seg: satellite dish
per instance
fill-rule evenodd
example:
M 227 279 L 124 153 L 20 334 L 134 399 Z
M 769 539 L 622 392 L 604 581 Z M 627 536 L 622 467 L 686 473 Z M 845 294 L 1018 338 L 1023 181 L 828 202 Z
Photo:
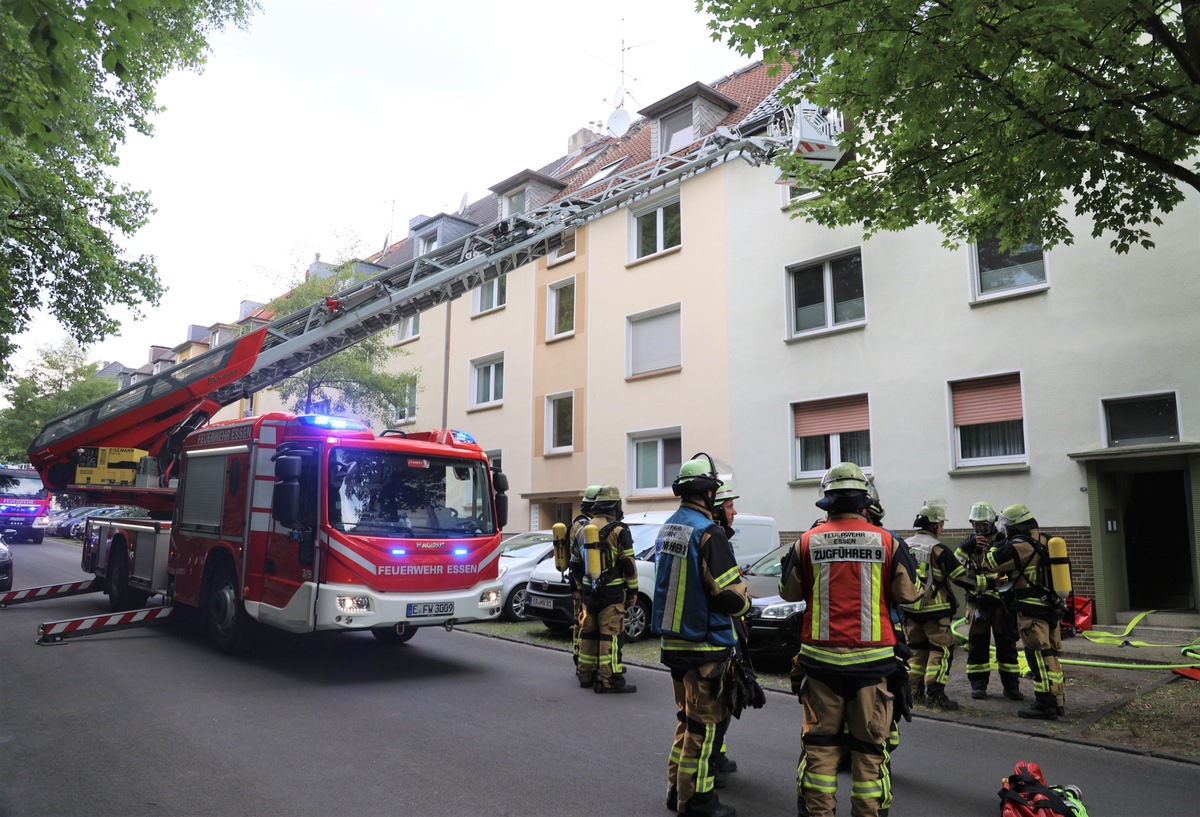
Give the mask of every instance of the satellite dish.
M 629 113 L 623 108 L 617 108 L 610 115 L 607 121 L 607 126 L 610 133 L 615 137 L 619 138 L 624 136 L 630 128 L 631 120 Z
M 625 90 L 623 85 L 619 85 L 614 93 L 612 102 L 613 106 L 618 108 L 622 106 L 625 94 Z
M 457 213 L 461 215 L 465 213 L 468 203 L 469 191 L 463 194 Z

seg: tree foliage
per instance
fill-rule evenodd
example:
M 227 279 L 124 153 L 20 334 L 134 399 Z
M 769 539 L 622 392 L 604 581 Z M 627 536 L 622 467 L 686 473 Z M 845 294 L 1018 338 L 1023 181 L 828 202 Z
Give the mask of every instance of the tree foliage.
M 110 306 L 156 305 L 163 291 L 152 256 L 125 259 L 118 241 L 142 228 L 152 211 L 148 195 L 111 180 L 109 170 L 118 164 L 117 149 L 130 129 L 150 135 L 157 83 L 172 69 L 200 69 L 206 56 L 208 35 L 231 22 L 243 24 L 258 4 L 253 0 L 106 0 L 86 3 L 75 0 L 0 0 L 0 153 L 0 295 L 6 307 L 0 311 L 0 378 L 7 376 L 15 337 L 27 328 L 32 315 L 45 306 L 80 345 L 87 345 L 120 330 Z
M 385 427 L 395 423 L 403 394 L 416 387 L 418 374 L 412 371 L 393 374 L 386 371 L 388 364 L 405 353 L 389 345 L 379 332 L 278 383 L 275 388 L 290 411 L 309 414 L 316 404 L 327 401 L 336 415 L 352 415 Z M 370 274 L 362 272 L 359 263 L 351 261 L 334 268 L 329 275 L 310 274 L 305 281 L 266 307 L 277 316 L 283 316 L 305 308 L 334 293 L 345 289 Z
M 842 142 L 849 159 L 830 171 L 792 156 L 781 162 L 786 173 L 823 194 L 804 207 L 805 216 L 825 225 L 862 223 L 869 234 L 929 221 L 941 227 L 951 245 L 999 228 L 1004 245 L 1011 247 L 1031 238 L 1046 246 L 1073 241 L 1064 210 L 1092 219 L 1092 237 L 1110 236 L 1112 248 L 1124 253 L 1133 245 L 1153 246 L 1150 228 L 1182 202 L 1188 187 L 1200 192 L 1200 0 L 861 0 L 699 0 L 698 7 L 713 14 L 712 33 L 747 55 L 761 49 L 766 59 L 796 65 L 797 71 L 787 87 L 792 96 L 841 111 L 848 120 Z
M 27 463 L 29 446 L 50 420 L 91 403 L 116 390 L 117 382 L 114 378 L 96 377 L 101 366 L 87 361 L 83 351 L 71 341 L 65 340 L 56 347 L 42 347 L 38 349 L 37 359 L 23 372 L 13 377 L 7 387 L 6 397 L 9 407 L 0 410 L 0 461 L 11 463 Z

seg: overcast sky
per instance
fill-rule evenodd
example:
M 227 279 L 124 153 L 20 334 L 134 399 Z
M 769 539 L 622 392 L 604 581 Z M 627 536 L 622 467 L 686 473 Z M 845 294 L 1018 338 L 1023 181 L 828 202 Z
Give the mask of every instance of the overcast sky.
M 215 37 L 205 72 L 173 75 L 160 85 L 159 102 L 168 109 L 156 118 L 153 138 L 131 137 L 115 176 L 149 192 L 158 212 L 128 246 L 131 252 L 153 254 L 168 292 L 142 323 L 130 321 L 122 335 L 88 349 L 91 359 L 142 366 L 150 344 L 173 346 L 185 340 L 185 327 L 237 320 L 240 300 L 266 301 L 283 291 L 318 251 L 329 261 L 353 248 L 362 257 L 405 235 L 410 217 L 456 210 L 464 195 L 477 200 L 494 184 L 525 168 L 541 166 L 566 153 L 568 136 L 591 122 L 607 122 L 618 87 L 625 87 L 625 107 L 636 120 L 636 111 L 695 81 L 712 82 L 750 61 L 711 39 L 693 0 L 654 0 L 571 3 L 554 0 L 415 2 L 396 0 L 264 0 L 248 31 L 233 30 Z M 39 346 L 58 343 L 65 331 L 44 314 L 21 341 L 23 361 Z

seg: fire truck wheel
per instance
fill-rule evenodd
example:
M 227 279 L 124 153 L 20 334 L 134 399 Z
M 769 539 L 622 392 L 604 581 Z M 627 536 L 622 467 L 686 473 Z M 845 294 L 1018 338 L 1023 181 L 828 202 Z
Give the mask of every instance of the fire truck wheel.
M 118 548 L 110 556 L 110 561 L 106 574 L 105 591 L 108 598 L 111 610 L 115 612 L 137 609 L 145 605 L 149 597 L 148 593 L 130 587 L 127 556 L 123 548 Z
M 209 578 L 204 599 L 204 619 L 207 633 L 219 651 L 229 654 L 242 654 L 250 648 L 251 625 L 239 598 L 237 577 L 231 564 L 225 563 L 218 566 Z
M 375 628 L 371 630 L 372 635 L 382 644 L 391 645 L 396 645 L 403 644 L 411 640 L 416 633 L 417 628 L 413 627 L 407 627 L 403 633 L 397 633 L 395 627 L 389 628 Z

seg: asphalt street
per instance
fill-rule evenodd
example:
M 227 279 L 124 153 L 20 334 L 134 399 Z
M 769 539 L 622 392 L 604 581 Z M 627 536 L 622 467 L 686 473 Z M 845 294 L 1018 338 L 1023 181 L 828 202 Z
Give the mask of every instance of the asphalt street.
M 385 648 L 368 635 L 274 638 L 255 655 L 239 659 L 220 655 L 188 627 L 170 624 L 40 646 L 34 643 L 38 622 L 106 612 L 104 597 L 92 595 L 0 609 L 0 815 L 331 815 L 469 815 L 664 814 L 665 766 L 675 720 L 668 675 L 640 666 L 630 671 L 639 693 L 615 697 L 579 689 L 564 653 L 460 631 L 423 630 L 407 645 Z M 902 746 L 894 761 L 895 816 L 997 815 L 999 783 L 1018 759 L 1038 761 L 1052 782 L 1080 786 L 1091 815 L 1175 815 L 1193 812 L 1200 765 L 928 719 L 904 725 Z M 801 712 L 790 694 L 771 692 L 765 709 L 747 712 L 730 730 L 731 754 L 741 766 L 721 795 L 743 815 L 793 815 Z M 49 540 L 42 545 L 15 545 L 18 588 L 78 579 L 78 548 Z M 849 813 L 849 777 L 841 778 L 842 813 Z

